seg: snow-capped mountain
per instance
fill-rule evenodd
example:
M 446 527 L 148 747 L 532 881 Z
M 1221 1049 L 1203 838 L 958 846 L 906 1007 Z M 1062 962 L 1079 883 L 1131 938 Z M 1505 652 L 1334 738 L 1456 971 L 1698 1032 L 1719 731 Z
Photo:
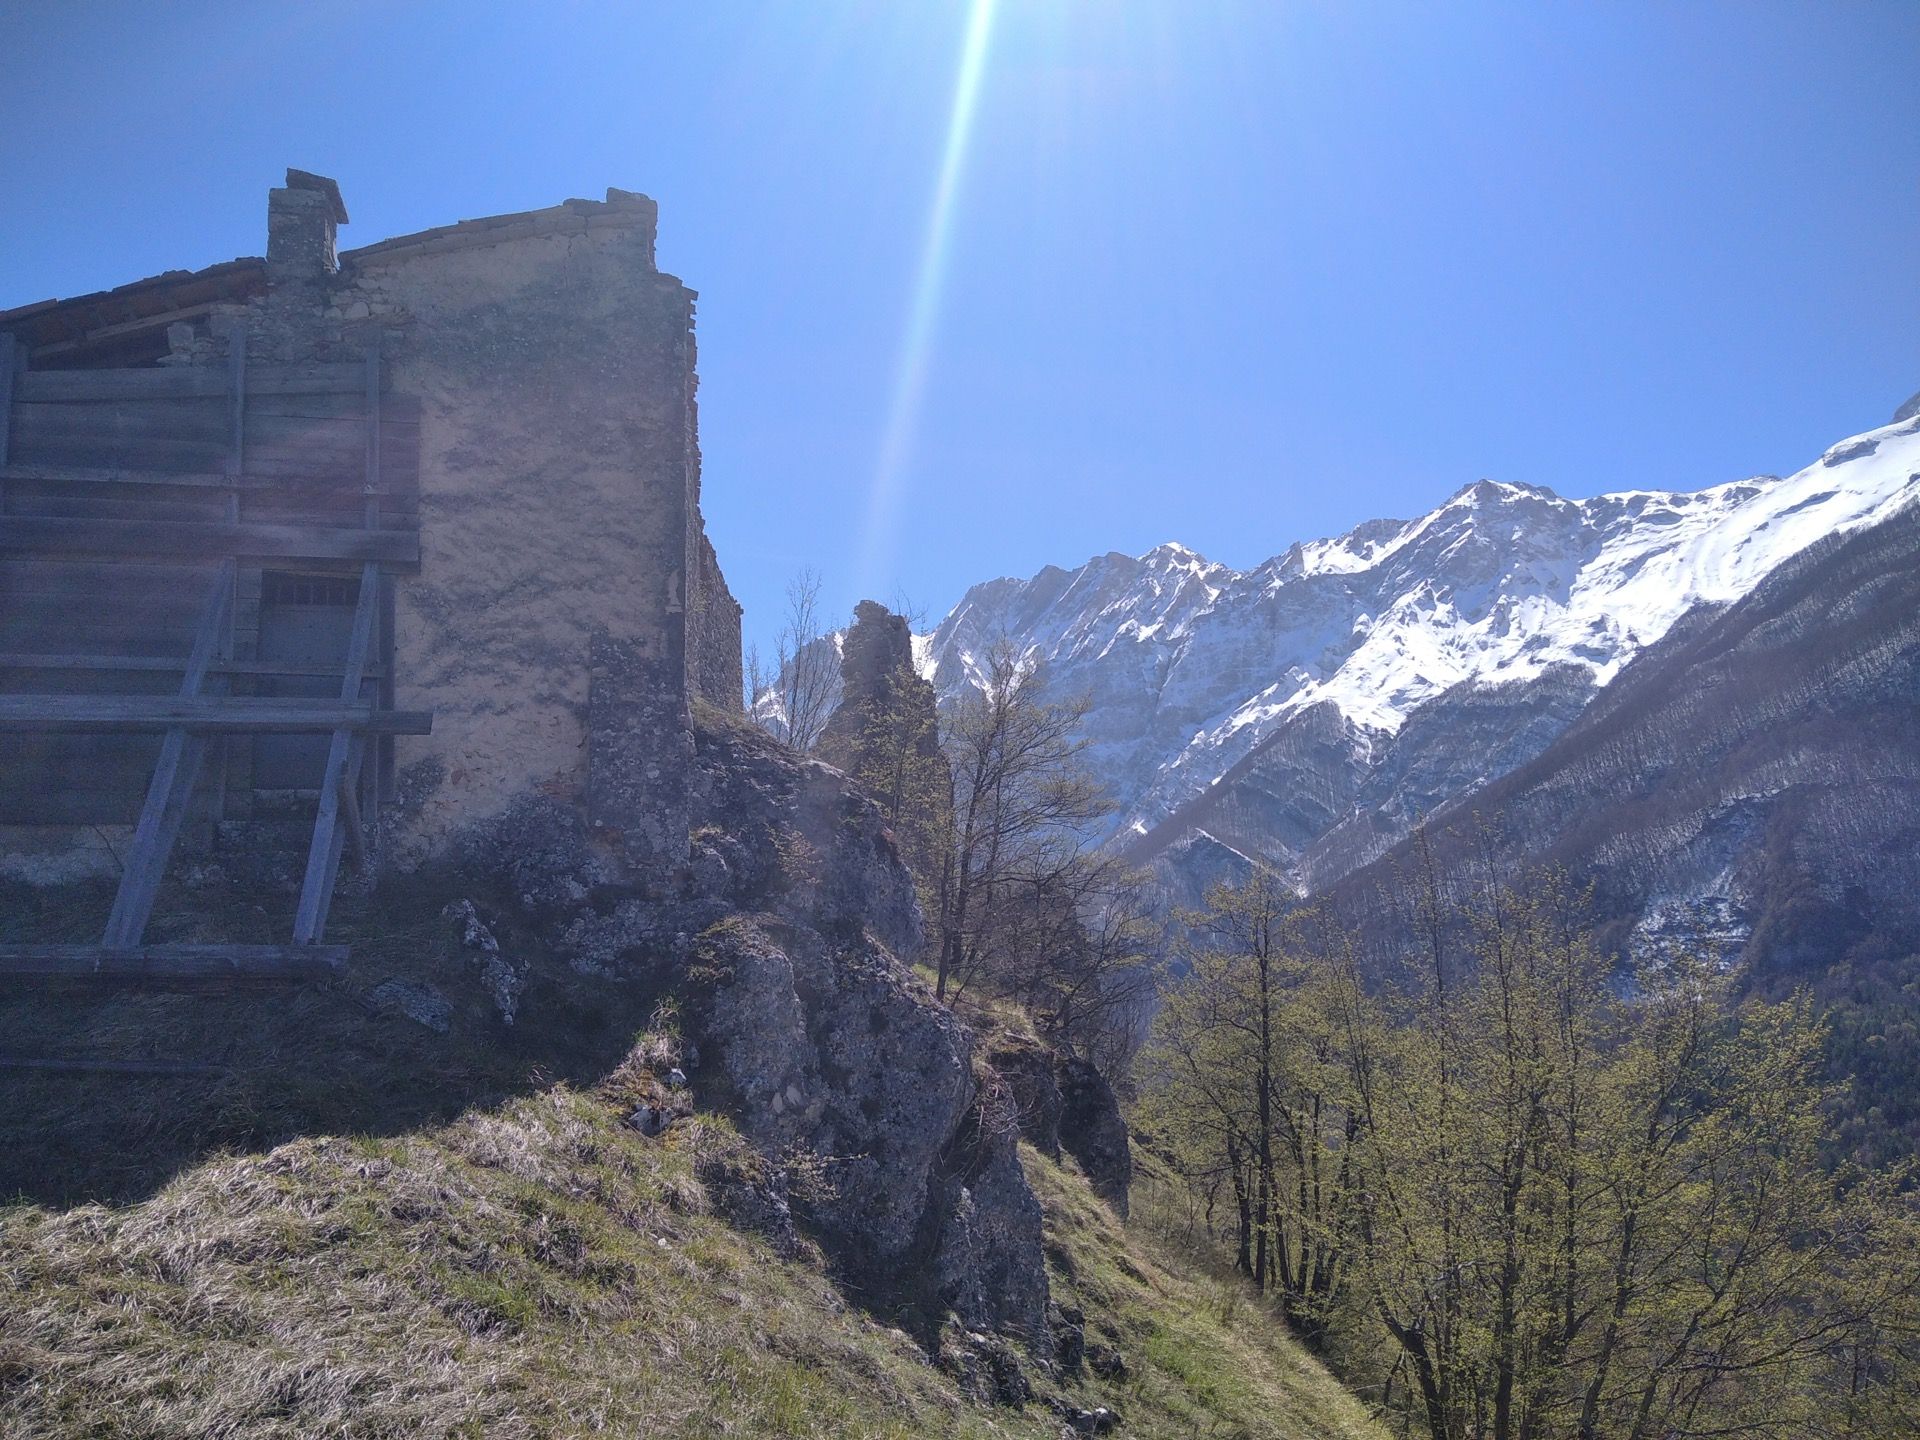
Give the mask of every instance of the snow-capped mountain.
M 1372 930 L 1378 954 L 1405 953 L 1398 907 L 1409 863 L 1470 889 L 1488 865 L 1511 874 L 1547 864 L 1579 877 L 1587 916 L 1606 943 L 1638 961 L 1678 942 L 1745 969 L 1749 980 L 1780 989 L 1805 983 L 1842 961 L 1867 967 L 1920 953 L 1920 505 L 1907 505 L 1882 522 L 1809 545 L 1730 607 L 1696 609 L 1634 660 L 1541 752 L 1431 816 L 1417 861 L 1405 845 L 1335 877 L 1322 892 Z M 1217 842 L 1190 838 L 1177 847 L 1182 863 Z M 1861 996 L 1860 975 L 1849 970 L 1841 991 Z M 1435 707 L 1428 705 L 1410 718 L 1399 745 Z
M 1050 567 L 1027 580 L 1000 579 L 974 587 L 923 644 L 922 665 L 947 696 L 976 680 L 985 651 L 1002 639 L 1043 663 L 1056 693 L 1091 695 L 1091 761 L 1122 807 L 1115 836 L 1142 860 L 1198 829 L 1230 847 L 1297 870 L 1304 884 L 1369 859 L 1429 808 L 1532 757 L 1576 717 L 1589 697 L 1694 607 L 1729 605 L 1814 541 L 1876 523 L 1920 495 L 1920 416 L 1842 442 L 1803 470 L 1683 492 L 1628 491 L 1569 501 L 1542 487 L 1479 481 L 1415 521 L 1373 520 L 1338 538 L 1300 543 L 1252 570 L 1237 571 L 1170 543 L 1136 558 L 1112 552 L 1071 571 Z

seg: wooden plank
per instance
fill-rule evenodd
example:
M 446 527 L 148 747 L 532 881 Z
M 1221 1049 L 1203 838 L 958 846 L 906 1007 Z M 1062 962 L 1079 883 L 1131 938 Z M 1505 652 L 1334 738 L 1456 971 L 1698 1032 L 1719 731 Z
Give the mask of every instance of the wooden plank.
M 175 473 L 201 473 L 221 470 L 226 447 L 221 439 L 210 440 L 100 436 L 92 434 L 48 435 L 22 431 L 15 434 L 9 455 L 14 462 L 89 468 L 126 468 Z
M 250 398 L 247 420 L 247 437 L 250 444 L 275 444 L 295 446 L 305 443 L 320 449 L 360 452 L 367 421 L 361 415 L 344 415 L 320 418 L 285 416 L 258 412 Z
M 218 400 L 119 401 L 87 404 L 17 401 L 14 420 L 17 435 L 56 440 L 71 440 L 92 438 L 124 441 L 177 439 L 213 442 L 224 438 L 229 418 L 227 406 Z
M 226 555 L 253 558 L 376 561 L 401 565 L 418 565 L 420 551 L 417 531 L 336 529 L 291 525 L 50 519 L 8 515 L 0 518 L 0 552 L 24 554 L 77 554 Z
M 4 466 L 8 461 L 14 392 L 16 388 L 15 375 L 18 368 L 17 358 L 21 348 L 13 335 L 0 332 L 0 466 Z
M 78 466 L 14 463 L 0 469 L 0 479 L 12 481 L 31 481 L 82 486 L 101 485 L 231 488 L 235 480 L 223 472 L 194 472 L 154 471 L 115 466 Z
M 177 726 L 166 732 L 105 930 L 104 943 L 111 948 L 139 946 L 204 760 L 207 739 Z M 218 566 L 185 666 L 178 697 L 186 701 L 199 696 L 231 615 L 235 595 L 236 565 L 231 559 Z
M 132 494 L 95 490 L 82 492 L 69 489 L 52 491 L 43 487 L 15 486 L 11 492 L 10 514 L 23 518 L 126 521 L 158 520 L 192 523 L 227 523 L 227 512 L 220 493 L 206 489 L 168 493 L 150 489 Z
M 131 616 L 179 629 L 176 649 L 184 648 L 199 610 L 193 596 L 180 587 L 202 591 L 209 574 L 205 565 L 193 567 L 190 574 L 180 576 L 176 567 L 130 565 L 113 567 L 122 573 L 110 578 L 105 587 L 96 589 L 42 565 L 14 562 L 0 576 L 0 595 L 4 595 L 7 619 L 19 614 L 51 626 L 53 634 L 64 635 L 70 630 L 86 630 L 90 619 L 103 615 L 118 621 Z M 68 650 L 109 649 L 67 643 Z
M 117 947 L 136 946 L 140 943 L 203 763 L 207 745 L 205 736 L 176 728 L 166 733 L 139 817 L 133 841 L 123 863 L 122 874 L 104 937 L 104 944 Z
M 182 397 L 225 398 L 229 389 L 225 368 L 210 366 L 40 371 L 22 376 L 18 396 L 22 400 L 62 403 L 83 403 L 107 400 Z M 258 395 L 360 393 L 364 383 L 364 369 L 358 362 L 250 366 L 248 373 L 249 392 Z
M 0 651 L 0 670 L 141 672 L 182 673 L 185 662 L 177 656 L 123 656 L 88 654 L 42 654 Z M 209 675 L 292 677 L 337 675 L 341 665 L 318 662 L 239 660 L 216 660 L 209 667 Z M 384 676 L 382 667 L 369 667 L 368 678 Z
M 249 451 L 249 474 L 274 479 L 295 479 L 310 478 L 356 489 L 361 473 L 361 464 L 357 447 L 330 450 L 292 445 L 254 444 Z
M 193 732 L 238 734 L 319 733 L 342 730 L 358 733 L 423 735 L 431 732 L 432 711 L 379 711 L 372 702 L 284 697 L 197 697 L 189 700 L 169 696 L 0 694 L 0 732 L 131 733 L 164 731 L 177 726 Z
M 131 469 L 163 474 L 193 474 L 221 472 L 226 445 L 223 438 L 158 438 L 93 434 L 49 434 L 36 427 L 16 427 L 11 453 L 13 463 L 84 469 Z
M 310 850 L 292 936 L 297 945 L 320 942 L 337 877 L 343 839 L 341 823 L 342 796 L 350 799 L 353 786 L 357 785 L 365 751 L 364 736 L 341 727 L 332 733 L 319 799 Z M 379 608 L 381 570 L 377 563 L 369 562 L 363 569 L 342 675 L 340 694 L 342 703 L 357 703 L 374 638 L 373 631 Z
M 92 945 L 0 944 L 0 979 L 95 981 L 108 983 L 231 982 L 299 982 L 331 979 L 343 971 L 349 950 L 345 946 L 307 945 L 293 947 L 266 945 L 147 945 L 130 948 L 112 948 Z

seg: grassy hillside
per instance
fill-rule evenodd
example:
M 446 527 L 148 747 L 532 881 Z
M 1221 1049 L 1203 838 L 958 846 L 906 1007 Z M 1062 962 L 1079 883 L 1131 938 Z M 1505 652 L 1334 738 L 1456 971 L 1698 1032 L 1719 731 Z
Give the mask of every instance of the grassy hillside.
M 260 1154 L 204 1159 L 137 1204 L 55 1210 L 20 1204 L 0 1214 L 0 1432 L 12 1437 L 429 1436 L 1060 1436 L 1063 1420 L 1039 1400 L 1020 1411 L 976 1405 L 904 1335 L 849 1307 L 809 1257 L 789 1260 L 713 1215 L 700 1174 L 744 1149 L 723 1122 L 700 1116 L 649 1140 L 621 1123 L 643 1078 L 629 1065 L 593 1089 L 562 1085 L 389 1138 L 306 1138 Z M 1175 1267 L 1091 1196 L 1083 1177 L 1028 1150 L 1024 1158 L 1043 1201 L 1056 1299 L 1085 1309 L 1089 1342 L 1118 1348 L 1128 1365 L 1124 1378 L 1037 1379 L 1041 1391 L 1120 1411 L 1124 1434 L 1346 1440 L 1380 1436 L 1361 1406 L 1254 1310 L 1237 1288 Z

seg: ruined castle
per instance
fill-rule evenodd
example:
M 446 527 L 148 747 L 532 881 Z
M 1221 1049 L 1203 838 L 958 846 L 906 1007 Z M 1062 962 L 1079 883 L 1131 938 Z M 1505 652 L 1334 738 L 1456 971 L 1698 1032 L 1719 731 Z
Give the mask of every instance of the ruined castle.
M 739 706 L 739 613 L 701 524 L 692 290 L 655 266 L 656 204 L 635 192 L 451 225 L 339 252 L 347 208 L 333 180 L 295 170 L 268 197 L 266 256 L 171 272 L 96 294 L 0 310 L 0 874 L 46 881 L 101 870 L 121 876 L 101 954 L 136 952 L 170 857 L 183 847 L 253 846 L 295 824 L 308 855 L 293 941 L 317 943 L 344 850 L 367 865 L 411 867 L 440 855 L 466 829 L 533 795 L 578 810 L 598 850 L 635 874 L 685 857 L 691 705 Z

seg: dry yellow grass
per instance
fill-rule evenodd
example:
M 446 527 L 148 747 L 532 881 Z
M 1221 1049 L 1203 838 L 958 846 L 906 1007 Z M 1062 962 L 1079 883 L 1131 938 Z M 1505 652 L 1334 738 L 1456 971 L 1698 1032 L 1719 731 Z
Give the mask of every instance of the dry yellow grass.
M 1040 1404 L 1021 1412 L 972 1406 L 905 1336 L 848 1306 L 817 1265 L 787 1260 L 710 1214 L 693 1162 L 702 1150 L 740 1145 L 722 1121 L 695 1119 L 655 1142 L 624 1128 L 615 1098 L 559 1086 L 443 1126 L 387 1139 L 317 1138 L 200 1163 L 139 1204 L 54 1211 L 21 1205 L 0 1213 L 0 1435 L 12 1437 L 577 1436 L 612 1434 L 684 1437 L 1058 1437 L 1062 1421 Z M 1119 1408 L 1132 1435 L 1378 1440 L 1362 1408 L 1225 1284 L 1171 1269 L 1122 1228 L 1075 1171 L 1026 1153 L 1044 1202 L 1058 1294 L 1088 1310 L 1090 1339 L 1118 1345 L 1132 1370 L 1118 1385 L 1088 1377 L 1064 1388 L 1078 1403 Z

